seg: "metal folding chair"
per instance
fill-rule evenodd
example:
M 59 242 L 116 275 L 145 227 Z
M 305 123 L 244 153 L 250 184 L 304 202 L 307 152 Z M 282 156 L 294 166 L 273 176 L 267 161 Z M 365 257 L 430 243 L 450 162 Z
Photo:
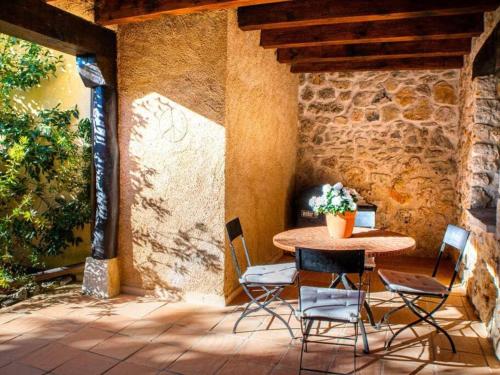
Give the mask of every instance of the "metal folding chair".
M 356 369 L 356 348 L 358 336 L 358 324 L 359 324 L 365 345 L 365 350 L 367 349 L 366 332 L 360 314 L 366 294 L 361 288 L 364 269 L 364 250 L 355 250 L 329 251 L 301 248 L 296 248 L 296 262 L 298 270 L 302 270 L 316 272 L 333 273 L 341 275 L 352 273 L 359 274 L 359 283 L 357 289 L 336 289 L 325 287 L 302 286 L 299 278 L 299 305 L 297 313 L 301 320 L 301 329 L 303 337 L 301 350 L 299 374 L 302 370 L 335 374 L 339 373 L 308 368 L 302 366 L 304 352 L 307 352 L 307 343 L 333 344 L 325 339 L 339 339 L 354 340 L 353 361 Z M 354 338 L 348 337 L 338 337 L 317 333 L 311 334 L 312 324 L 316 322 L 331 322 L 350 323 L 354 325 L 355 331 Z M 338 341 L 336 345 L 350 345 Z M 311 340 L 310 337 L 318 337 L 318 340 Z
M 398 294 L 402 299 L 404 304 L 395 308 L 384 314 L 379 324 L 386 323 L 391 315 L 407 306 L 417 318 L 416 320 L 398 330 L 391 338 L 386 345 L 386 349 L 389 349 L 393 341 L 400 333 L 422 321 L 424 321 L 436 328 L 436 330 L 443 333 L 448 340 L 454 353 L 456 352 L 455 346 L 452 339 L 446 331 L 438 324 L 433 315 L 446 301 L 451 291 L 460 268 L 461 261 L 463 257 L 470 232 L 453 225 L 448 225 L 437 259 L 432 276 L 381 269 L 378 272 L 381 279 L 387 290 Z M 448 286 L 443 285 L 436 278 L 443 252 L 448 246 L 458 252 L 458 255 L 452 276 Z M 424 308 L 416 304 L 423 297 L 433 298 L 437 299 L 435 307 L 430 311 L 425 310 Z
M 250 300 L 233 327 L 233 333 L 235 333 L 238 325 L 242 319 L 259 310 L 263 310 L 283 322 L 287 328 L 292 338 L 294 338 L 293 332 L 289 324 L 284 318 L 274 311 L 270 309 L 269 305 L 274 301 L 279 301 L 290 308 L 293 316 L 295 315 L 295 310 L 290 303 L 280 297 L 280 295 L 287 286 L 295 285 L 298 273 L 294 263 L 287 263 L 264 265 L 252 266 L 248 250 L 239 218 L 236 218 L 226 224 L 226 228 L 229 239 L 229 244 L 234 265 L 237 272 L 240 284 Z M 240 237 L 244 252 L 246 263 L 246 271 L 242 272 L 235 247 L 233 242 Z M 256 307 L 251 308 L 255 303 Z

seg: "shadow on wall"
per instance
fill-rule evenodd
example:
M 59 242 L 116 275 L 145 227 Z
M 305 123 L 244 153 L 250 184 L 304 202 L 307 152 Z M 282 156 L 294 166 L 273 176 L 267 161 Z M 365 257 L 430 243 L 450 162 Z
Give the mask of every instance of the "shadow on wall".
M 125 285 L 148 290 L 171 300 L 180 300 L 186 292 L 196 292 L 201 289 L 206 294 L 218 294 L 217 290 L 222 288 L 224 243 L 223 220 L 224 216 L 224 162 L 225 132 L 222 126 L 156 93 L 152 93 L 134 101 L 132 105 L 133 121 L 127 134 L 130 138 L 123 143 L 127 149 L 128 155 L 122 163 L 121 223 L 120 254 L 122 281 Z

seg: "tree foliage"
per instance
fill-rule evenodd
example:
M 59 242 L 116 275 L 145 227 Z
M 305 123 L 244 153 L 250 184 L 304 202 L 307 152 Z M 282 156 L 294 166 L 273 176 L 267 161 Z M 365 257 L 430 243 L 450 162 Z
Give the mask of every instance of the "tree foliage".
M 60 254 L 71 246 L 83 241 L 75 234 L 75 230 L 90 222 L 91 215 L 90 196 L 90 163 L 91 155 L 90 122 L 87 118 L 79 120 L 78 108 L 63 109 L 58 106 L 51 108 L 34 109 L 22 104 L 22 95 L 56 75 L 63 58 L 38 45 L 0 34 L 0 287 L 6 288 L 20 280 L 28 269 L 43 267 L 43 258 Z

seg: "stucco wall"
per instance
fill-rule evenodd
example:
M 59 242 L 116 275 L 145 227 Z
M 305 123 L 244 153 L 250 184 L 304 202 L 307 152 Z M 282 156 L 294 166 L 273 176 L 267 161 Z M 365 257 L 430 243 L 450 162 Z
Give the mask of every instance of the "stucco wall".
M 281 252 L 273 246 L 271 237 L 285 228 L 288 214 L 288 206 L 294 183 L 295 161 L 297 134 L 296 124 L 297 118 L 297 97 L 298 77 L 289 73 L 289 66 L 277 64 L 274 51 L 265 50 L 259 47 L 259 32 L 242 32 L 237 26 L 236 11 L 228 11 L 228 65 L 226 95 L 226 118 L 227 140 L 226 175 L 226 221 L 240 216 L 252 260 L 256 265 L 268 262 L 280 256 Z M 230 296 L 238 284 L 231 258 L 228 253 L 226 260 L 225 295 Z
M 119 255 L 122 286 L 154 291 L 169 298 L 208 300 L 223 300 L 224 248 L 224 221 L 225 87 L 227 51 L 227 15 L 224 11 L 177 17 L 164 17 L 157 20 L 118 27 L 119 121 L 120 171 L 120 189 Z
M 485 32 L 479 37 L 473 39 L 471 54 L 465 58 L 465 65 L 461 72 L 461 112 L 459 133 L 458 166 L 457 206 L 459 210 L 459 224 L 472 231 L 471 236 L 464 260 L 463 278 L 466 283 L 469 298 L 481 319 L 487 326 L 496 354 L 500 359 L 500 242 L 494 233 L 489 233 L 477 225 L 468 212 L 469 208 L 493 207 L 497 205 L 498 195 L 500 158 L 499 154 L 500 138 L 500 91 L 499 76 L 487 76 L 472 78 L 472 64 L 478 52 L 500 19 L 500 7 L 497 11 L 485 14 Z
M 455 221 L 454 193 L 456 180 L 456 154 L 458 122 L 458 100 L 459 70 L 443 71 L 409 71 L 318 74 L 301 75 L 299 125 L 299 141 L 297 175 L 297 191 L 319 184 L 340 182 L 355 189 L 368 201 L 377 205 L 377 226 L 409 234 L 417 240 L 417 248 L 412 255 L 419 256 L 435 256 L 447 224 Z

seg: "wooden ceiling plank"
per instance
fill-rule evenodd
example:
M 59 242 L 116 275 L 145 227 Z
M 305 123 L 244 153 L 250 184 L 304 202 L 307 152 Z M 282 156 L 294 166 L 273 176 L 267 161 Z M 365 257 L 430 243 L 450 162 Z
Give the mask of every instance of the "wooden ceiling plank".
M 415 18 L 427 16 L 441 16 L 460 15 L 494 10 L 500 5 L 498 0 L 355 0 L 317 0 L 313 1 L 303 0 L 298 0 L 286 3 L 260 5 L 240 8 L 238 12 L 238 20 L 240 28 L 244 30 L 271 29 L 310 26 L 325 24 L 350 23 Z
M 484 25 L 482 12 L 466 16 L 425 17 L 406 20 L 397 20 L 340 24 L 269 30 L 262 30 L 261 35 L 261 45 L 265 48 L 284 48 L 307 47 L 341 44 L 354 44 L 430 40 L 451 39 L 455 38 L 460 39 L 478 36 L 483 32 Z
M 375 61 L 351 62 L 333 62 L 311 63 L 304 63 L 292 64 L 291 69 L 292 73 L 330 72 L 361 71 L 374 71 L 385 70 L 389 71 L 400 70 L 455 69 L 463 68 L 463 57 L 434 57 L 432 58 L 419 58 L 397 59 L 391 59 Z
M 178 15 L 193 13 L 208 10 L 215 10 L 232 8 L 262 4 L 285 2 L 291 0 L 153 0 L 95 0 L 95 16 L 96 22 L 103 25 L 120 24 L 143 21 L 153 19 L 165 14 Z
M 321 62 L 354 61 L 362 61 L 384 59 L 416 57 L 461 56 L 469 53 L 471 48 L 471 39 L 450 39 L 448 40 L 429 40 L 427 41 L 391 43 L 378 43 L 343 45 L 336 45 L 316 47 L 294 48 L 288 48 L 278 49 L 277 54 L 278 61 L 282 63 Z

